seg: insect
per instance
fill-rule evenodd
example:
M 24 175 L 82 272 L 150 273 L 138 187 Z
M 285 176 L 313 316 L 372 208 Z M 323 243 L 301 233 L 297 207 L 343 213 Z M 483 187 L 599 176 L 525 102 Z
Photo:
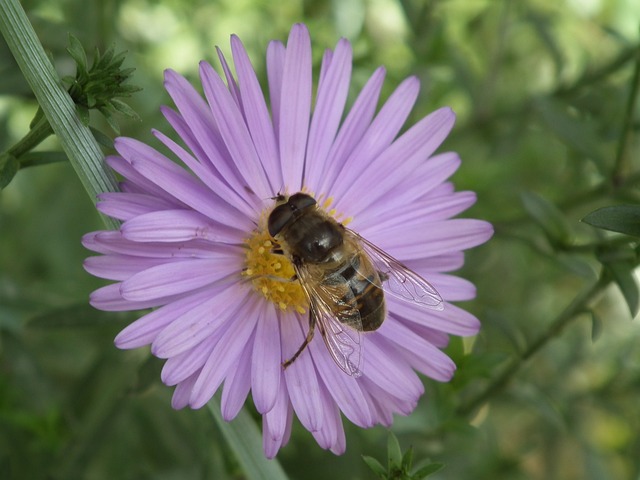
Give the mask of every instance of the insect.
M 374 331 L 382 325 L 386 315 L 385 294 L 389 294 L 424 307 L 441 310 L 443 306 L 443 300 L 433 286 L 392 257 L 318 208 L 315 198 L 301 191 L 290 196 L 281 195 L 275 196 L 276 204 L 268 218 L 268 230 L 276 245 L 273 253 L 284 255 L 293 264 L 295 276 L 291 281 L 299 281 L 309 303 L 309 331 L 302 344 L 292 357 L 282 364 L 285 369 L 295 361 L 311 341 L 317 325 L 327 348 L 336 364 L 347 374 L 354 377 L 360 376 L 362 359 L 361 332 Z

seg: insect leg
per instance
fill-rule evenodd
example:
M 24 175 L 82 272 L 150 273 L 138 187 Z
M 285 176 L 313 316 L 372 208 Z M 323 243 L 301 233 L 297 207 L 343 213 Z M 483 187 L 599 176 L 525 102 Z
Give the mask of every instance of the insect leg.
M 285 369 L 293 363 L 305 349 L 311 341 L 314 335 L 315 327 L 315 319 L 314 315 L 310 311 L 309 320 L 309 330 L 305 339 L 302 344 L 296 352 L 291 358 L 287 360 L 282 363 L 283 368 Z

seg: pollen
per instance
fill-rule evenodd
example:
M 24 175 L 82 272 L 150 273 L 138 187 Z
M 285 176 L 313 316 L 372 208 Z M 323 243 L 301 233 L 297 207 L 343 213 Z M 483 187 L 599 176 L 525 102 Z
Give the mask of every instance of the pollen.
M 303 290 L 299 282 L 295 277 L 295 272 L 292 264 L 283 254 L 277 251 L 278 246 L 272 241 L 268 232 L 264 229 L 258 229 L 245 241 L 247 248 L 245 259 L 245 267 L 242 273 L 244 277 L 251 282 L 256 292 L 267 300 L 275 304 L 278 309 L 282 311 L 292 310 L 301 314 L 307 313 L 308 304 Z

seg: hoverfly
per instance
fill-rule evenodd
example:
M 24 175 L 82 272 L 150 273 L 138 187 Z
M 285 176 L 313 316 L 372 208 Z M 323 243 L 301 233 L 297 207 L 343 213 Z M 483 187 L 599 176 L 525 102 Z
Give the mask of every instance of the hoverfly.
M 301 285 L 309 303 L 309 330 L 306 338 L 294 355 L 283 363 L 284 369 L 292 364 L 312 340 L 316 325 L 334 361 L 348 375 L 356 377 L 361 375 L 362 348 L 360 338 L 361 332 L 374 331 L 380 327 L 386 317 L 385 293 L 392 295 L 427 308 L 442 310 L 444 301 L 433 286 L 395 259 L 318 208 L 316 200 L 310 195 L 301 192 L 289 196 L 279 195 L 275 197 L 276 203 L 268 218 L 268 230 L 276 245 L 274 252 L 284 255 L 294 266 L 295 278 Z

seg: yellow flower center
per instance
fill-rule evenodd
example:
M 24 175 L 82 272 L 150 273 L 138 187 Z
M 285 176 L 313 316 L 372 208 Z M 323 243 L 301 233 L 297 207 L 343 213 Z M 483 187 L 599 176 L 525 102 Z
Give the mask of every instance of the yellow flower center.
M 246 267 L 242 274 L 249 278 L 255 290 L 266 299 L 272 302 L 283 311 L 292 309 L 303 315 L 308 310 L 308 303 L 303 290 L 298 280 L 293 280 L 295 273 L 292 263 L 283 255 L 275 253 L 276 245 L 267 231 L 259 228 L 253 232 L 252 236 L 245 240 L 248 248 L 246 255 Z

